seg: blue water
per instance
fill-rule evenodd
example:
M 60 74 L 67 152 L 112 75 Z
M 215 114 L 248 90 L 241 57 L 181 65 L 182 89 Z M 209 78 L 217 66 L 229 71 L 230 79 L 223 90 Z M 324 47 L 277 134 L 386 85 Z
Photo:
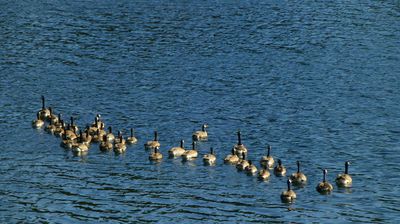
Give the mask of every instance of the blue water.
M 57 223 L 130 222 L 192 223 L 247 222 L 400 222 L 400 176 L 400 95 L 398 90 L 400 86 L 400 5 L 398 1 L 368 1 L 279 1 L 269 2 L 243 1 L 239 2 L 187 1 L 85 1 L 72 3 L 63 1 L 1 1 L 0 6 L 0 129 L 0 222 Z M 80 126 L 87 125 L 99 112 L 106 124 L 127 134 L 130 127 L 135 128 L 139 142 L 122 155 L 100 152 L 94 143 L 86 156 L 76 156 L 58 146 L 60 139 L 32 128 L 30 123 L 41 106 L 40 95 L 46 96 L 48 105 L 66 118 L 74 116 Z M 295 160 L 301 160 L 309 180 L 306 188 L 295 188 L 298 199 L 292 204 L 281 203 L 279 196 L 286 186 L 285 178 L 272 177 L 268 182 L 261 182 L 221 162 L 236 142 L 236 132 L 239 128 L 242 132 L 243 143 L 249 148 L 249 158 L 258 163 L 268 143 L 272 145 L 272 154 L 287 166 L 289 174 L 296 171 Z M 189 148 L 192 132 L 199 129 L 203 122 L 209 123 L 209 140 L 199 144 L 200 155 L 208 153 L 210 145 L 216 149 L 218 164 L 212 167 L 203 166 L 201 159 L 188 163 L 166 158 L 167 150 L 184 138 Z M 321 167 L 328 169 L 328 180 L 333 183 L 336 174 L 343 172 L 345 160 L 351 161 L 350 172 L 353 177 L 353 187 L 347 190 L 335 188 L 331 195 L 321 195 L 314 189 L 322 177 Z M 153 130 L 158 130 L 164 160 L 160 163 L 151 163 L 142 145 L 153 137 Z

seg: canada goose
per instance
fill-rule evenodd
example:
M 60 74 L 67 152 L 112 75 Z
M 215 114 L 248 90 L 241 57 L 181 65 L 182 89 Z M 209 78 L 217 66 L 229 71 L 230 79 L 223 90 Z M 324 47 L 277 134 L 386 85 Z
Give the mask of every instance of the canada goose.
M 274 162 L 274 158 L 270 155 L 271 147 L 269 144 L 267 147 L 267 155 L 262 157 L 260 161 L 261 166 L 265 168 L 268 166 L 271 170 L 273 168 Z
M 48 125 L 45 127 L 45 131 L 51 134 L 53 134 L 56 128 L 54 124 L 52 119 L 49 120 L 49 125 Z
M 95 118 L 95 120 L 91 127 L 99 128 L 104 124 L 100 119 L 101 115 L 99 114 L 97 114 Z
M 291 189 L 291 181 L 289 178 L 287 181 L 287 187 L 288 187 L 287 191 L 284 191 L 282 192 L 280 197 L 281 197 L 282 202 L 289 203 L 295 200 L 296 198 L 296 193 L 292 190 Z
M 39 110 L 39 117 L 42 119 L 40 120 L 45 120 L 50 114 L 50 113 L 49 109 L 45 107 L 45 100 L 44 96 L 41 96 L 42 104 L 42 108 L 43 109 Z
M 49 114 L 46 118 L 47 121 L 52 121 L 53 124 L 56 124 L 58 121 L 58 116 L 54 114 L 52 108 L 50 107 L 47 109 L 49 110 Z
M 62 116 L 61 118 L 62 114 L 60 114 L 62 113 L 58 114 L 57 119 L 56 123 L 55 121 L 54 124 L 56 127 L 57 128 L 61 127 L 62 125 Z
M 203 124 L 202 126 L 202 130 L 201 131 L 197 131 L 193 133 L 192 137 L 193 141 L 198 141 L 207 140 L 208 136 L 208 134 L 206 130 L 206 129 L 208 126 L 207 124 Z
M 74 153 L 78 153 L 87 152 L 89 149 L 88 145 L 83 142 L 83 138 L 82 131 L 80 131 L 80 133 L 77 144 L 73 145 L 72 150 Z
M 127 147 L 126 146 L 125 141 L 122 136 L 123 135 L 119 135 L 119 139 L 116 143 L 115 141 L 114 148 L 114 152 L 117 153 L 121 153 L 125 152 Z
M 100 144 L 99 147 L 101 151 L 108 151 L 113 149 L 113 144 L 109 141 L 108 140 L 107 136 L 105 135 L 103 135 L 103 139 Z
M 239 162 L 240 159 L 235 153 L 234 147 L 233 149 L 232 147 L 231 154 L 227 155 L 224 160 L 225 163 L 235 165 Z
M 158 161 L 162 160 L 163 156 L 159 151 L 159 147 L 158 146 L 154 148 L 154 152 L 151 153 L 149 157 L 149 160 L 154 161 Z
M 348 171 L 350 163 L 351 162 L 347 161 L 345 163 L 345 172 L 342 174 L 337 175 L 336 180 L 335 179 L 336 184 L 340 187 L 351 187 L 352 183 L 352 179 Z
M 41 119 L 40 112 L 37 112 L 36 120 L 32 121 L 32 127 L 38 129 L 39 129 L 44 126 L 44 121 Z
M 245 168 L 246 173 L 249 175 L 255 175 L 253 174 L 257 173 L 257 167 L 253 164 L 251 160 L 248 161 L 249 165 Z
M 290 177 L 290 179 L 294 185 L 301 185 L 299 186 L 306 184 L 307 180 L 307 178 L 305 174 L 301 172 L 300 171 L 300 161 L 295 162 L 297 163 L 297 172 L 292 174 Z
M 92 140 L 92 136 L 89 133 L 89 127 L 87 127 L 84 133 L 83 132 L 83 136 L 81 130 L 80 132 L 82 136 L 82 142 L 86 144 L 88 146 L 89 146 Z
M 156 131 L 154 131 L 154 140 L 152 141 L 148 141 L 148 142 L 144 144 L 144 146 L 146 150 L 151 149 L 153 149 L 157 147 L 160 147 L 160 144 L 158 140 L 158 132 Z
M 74 140 L 70 139 L 68 139 L 67 134 L 64 132 L 62 136 L 62 140 L 60 144 L 61 147 L 68 149 L 72 149 L 76 144 L 75 139 Z
M 210 151 L 210 153 L 203 156 L 203 161 L 205 165 L 214 165 L 216 162 L 216 158 L 215 153 L 213 148 L 211 146 Z
M 193 160 L 197 158 L 198 154 L 198 153 L 195 147 L 196 146 L 196 142 L 194 140 L 192 143 L 192 149 L 190 150 L 186 150 L 182 155 L 182 157 L 184 161 L 187 160 Z
M 57 123 L 60 125 L 56 125 L 56 129 L 54 131 L 54 135 L 58 136 L 56 137 L 61 137 L 65 131 L 65 124 L 63 120 L 61 120 Z
M 66 129 L 65 130 L 66 138 L 71 140 L 75 140 L 77 137 L 76 133 L 75 131 L 71 129 L 71 125 L 69 124 L 68 124 Z
M 237 133 L 238 141 L 239 142 L 235 145 L 234 146 L 235 153 L 239 158 L 243 155 L 247 155 L 248 150 L 247 149 L 242 143 L 241 138 L 241 133 L 239 130 Z
M 329 183 L 326 181 L 327 170 L 325 169 L 323 169 L 323 181 L 318 184 L 316 188 L 317 191 L 322 194 L 327 194 L 331 193 L 332 189 L 333 191 L 333 186 Z
M 260 180 L 265 180 L 269 179 L 270 175 L 268 164 L 266 168 L 265 166 L 264 168 L 260 170 L 258 177 Z
M 107 134 L 103 131 L 102 133 L 100 129 L 97 129 L 95 135 L 93 135 L 92 140 L 92 142 L 101 142 L 104 138 L 102 137 L 106 135 Z
M 133 128 L 131 128 L 130 131 L 131 135 L 130 133 L 130 137 L 127 138 L 127 143 L 130 144 L 136 144 L 138 140 L 137 139 L 134 135 Z
M 180 146 L 178 147 L 174 147 L 169 150 L 168 153 L 171 158 L 182 156 L 182 154 L 184 154 L 186 150 L 184 148 L 184 142 L 183 138 L 180 142 Z
M 285 176 L 286 172 L 286 168 L 282 165 L 282 163 L 280 159 L 278 159 L 278 164 L 274 169 L 274 174 L 277 176 Z
M 243 171 L 245 170 L 248 165 L 249 167 L 249 163 L 246 159 L 246 155 L 243 151 L 241 158 L 242 157 L 238 163 L 237 163 L 236 167 L 239 171 Z
M 118 131 L 118 135 L 117 136 L 114 140 L 114 143 L 121 143 L 125 145 L 126 144 L 126 140 L 123 138 L 122 133 L 121 131 Z
M 112 132 L 112 127 L 110 126 L 109 125 L 108 132 L 106 135 L 107 138 L 109 142 L 113 142 L 115 139 L 115 137 L 113 133 Z

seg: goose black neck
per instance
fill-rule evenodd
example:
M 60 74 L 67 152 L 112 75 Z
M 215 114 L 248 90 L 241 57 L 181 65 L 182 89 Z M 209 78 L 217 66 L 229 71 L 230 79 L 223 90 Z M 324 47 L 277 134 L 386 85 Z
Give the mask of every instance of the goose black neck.
M 72 127 L 74 124 L 74 118 L 72 117 L 70 118 L 71 124 Z
M 41 113 L 37 112 L 37 120 L 40 120 L 40 114 Z
M 297 173 L 300 173 L 300 163 L 301 162 L 297 161 Z
M 121 131 L 118 131 L 118 137 L 122 137 Z
M 109 133 L 112 133 L 112 127 L 110 125 L 109 129 Z
M 326 170 L 323 170 L 323 182 L 326 182 L 326 178 L 327 172 Z
M 52 116 L 53 112 L 52 108 L 50 106 L 49 109 L 50 116 Z
M 267 151 L 267 157 L 271 156 L 270 155 L 271 146 L 268 146 Z
M 214 155 L 214 150 L 211 146 L 210 150 L 210 154 Z
M 237 132 L 238 140 L 238 145 L 242 145 L 241 136 L 241 132 L 239 131 Z
M 79 140 L 81 144 L 83 141 L 83 137 L 81 129 L 79 132 Z
M 133 137 L 133 128 L 130 129 L 131 137 Z
M 58 120 L 61 121 L 61 116 L 62 116 L 61 112 L 58 116 Z
M 206 129 L 205 125 L 202 125 L 202 131 L 205 132 L 206 130 Z
M 184 148 L 184 140 L 181 140 L 180 143 L 180 147 L 183 148 Z
M 280 159 L 278 161 L 278 165 L 281 166 L 282 166 L 282 163 Z
M 154 141 L 158 141 L 158 133 L 156 130 L 154 133 Z
M 291 182 L 288 178 L 287 183 L 288 191 L 292 190 L 291 189 Z
M 197 150 L 195 148 L 196 142 L 194 140 L 192 143 L 192 150 Z
M 41 96 L 42 102 L 42 109 L 45 109 L 45 100 L 44 96 Z
M 347 161 L 345 164 L 345 174 L 348 174 L 349 164 Z
M 246 160 L 246 155 L 243 151 L 242 156 L 243 160 Z
M 235 151 L 233 147 L 231 150 L 231 154 L 234 155 L 235 155 Z

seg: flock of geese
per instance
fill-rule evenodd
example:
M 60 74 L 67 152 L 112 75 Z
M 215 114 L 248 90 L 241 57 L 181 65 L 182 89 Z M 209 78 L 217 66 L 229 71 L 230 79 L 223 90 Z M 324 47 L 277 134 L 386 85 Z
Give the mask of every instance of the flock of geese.
M 66 124 L 61 118 L 61 114 L 55 115 L 51 107 L 46 108 L 44 95 L 42 98 L 42 107 L 37 113 L 37 117 L 32 123 L 33 128 L 39 129 L 44 127 L 45 131 L 62 138 L 60 145 L 66 149 L 70 149 L 77 154 L 88 152 L 91 143 L 99 143 L 99 149 L 102 151 L 109 151 L 113 150 L 116 153 L 124 153 L 127 148 L 127 144 L 137 144 L 137 139 L 132 128 L 130 130 L 130 136 L 125 139 L 119 130 L 116 137 L 112 132 L 112 127 L 108 126 L 108 131 L 105 131 L 105 124 L 101 119 L 101 115 L 96 115 L 93 123 L 82 131 L 78 127 L 74 122 L 74 118 L 70 117 L 70 123 Z M 238 170 L 244 171 L 250 175 L 257 175 L 262 180 L 267 180 L 270 176 L 270 169 L 277 176 L 286 176 L 286 169 L 279 158 L 274 168 L 275 161 L 271 154 L 271 145 L 267 149 L 267 155 L 263 156 L 260 161 L 261 166 L 260 171 L 251 160 L 247 160 L 248 149 L 244 145 L 241 140 L 241 132 L 237 131 L 238 142 L 233 147 L 230 154 L 223 159 L 226 164 L 235 165 Z M 192 138 L 192 148 L 187 150 L 184 146 L 184 140 L 180 140 L 180 146 L 171 148 L 168 152 L 170 158 L 175 158 L 180 157 L 185 161 L 194 160 L 199 156 L 195 146 L 198 141 L 205 141 L 208 139 L 207 124 L 203 124 L 201 130 L 193 133 Z M 291 203 L 296 197 L 296 193 L 291 189 L 292 184 L 301 187 L 305 186 L 307 179 L 306 175 L 300 171 L 300 162 L 297 160 L 297 171 L 290 176 L 287 181 L 287 189 L 281 193 L 281 201 Z M 160 144 L 157 131 L 154 131 L 154 139 L 145 143 L 144 148 L 151 151 L 149 156 L 149 160 L 154 161 L 159 161 L 163 159 L 163 155 L 160 151 Z M 337 175 L 335 182 L 338 187 L 351 187 L 352 183 L 352 179 L 348 171 L 350 162 L 346 161 L 344 173 Z M 332 192 L 333 186 L 327 180 L 327 170 L 323 168 L 323 180 L 316 186 L 316 190 L 322 194 L 328 194 Z M 204 165 L 214 165 L 217 159 L 212 147 L 210 153 L 203 156 Z

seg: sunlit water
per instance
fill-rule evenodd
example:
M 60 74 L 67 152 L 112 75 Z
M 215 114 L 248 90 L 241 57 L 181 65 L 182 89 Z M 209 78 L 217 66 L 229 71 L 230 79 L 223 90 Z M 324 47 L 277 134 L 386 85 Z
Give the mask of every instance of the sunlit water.
M 20 1 L 0 3 L 0 70 L 0 128 L 0 222 L 134 222 L 263 222 L 274 221 L 297 222 L 399 222 L 400 105 L 399 82 L 400 66 L 400 7 L 397 1 L 294 1 L 269 3 L 249 2 L 179 2 L 84 1 L 80 3 Z M 95 143 L 86 156 L 75 156 L 58 146 L 60 139 L 31 128 L 31 122 L 40 106 L 40 95 L 45 95 L 49 106 L 66 118 L 73 115 L 81 127 L 92 121 L 99 112 L 106 124 L 127 134 L 130 127 L 135 128 L 139 143 L 117 157 L 112 153 L 101 153 Z M 294 204 L 283 204 L 278 196 L 286 187 L 285 178 L 271 177 L 269 182 L 261 182 L 221 162 L 236 142 L 236 132 L 242 130 L 244 144 L 249 148 L 249 158 L 257 163 L 266 152 L 266 144 L 272 144 L 272 154 L 287 166 L 289 174 L 296 171 L 295 160 L 303 161 L 303 171 L 308 175 L 309 183 L 305 188 L 295 188 L 298 197 Z M 166 158 L 167 150 L 183 138 L 190 148 L 191 134 L 205 122 L 209 124 L 209 140 L 199 144 L 200 155 L 207 153 L 212 145 L 216 150 L 218 164 L 212 167 L 203 166 L 201 158 L 188 163 Z M 345 160 L 351 161 L 350 171 L 354 182 L 352 189 L 335 189 L 331 195 L 319 195 L 314 188 L 322 178 L 321 168 L 328 168 L 328 180 L 333 183 L 336 175 L 343 171 Z M 165 159 L 160 163 L 150 163 L 142 144 L 151 139 L 154 130 L 158 130 Z

